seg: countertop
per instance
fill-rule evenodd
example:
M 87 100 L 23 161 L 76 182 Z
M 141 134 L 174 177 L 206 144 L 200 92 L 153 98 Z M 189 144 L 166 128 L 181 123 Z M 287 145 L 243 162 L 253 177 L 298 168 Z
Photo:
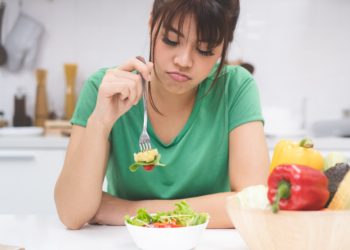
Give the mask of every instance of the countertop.
M 99 249 L 104 250 L 115 250 L 119 249 L 126 250 L 136 250 L 138 249 L 134 243 L 125 226 L 105 226 L 89 225 L 80 230 L 75 231 L 71 230 L 67 230 L 54 214 L 45 216 L 39 215 L 0 215 L 0 245 L 13 245 L 23 247 L 27 250 L 56 250 L 60 249 L 68 250 L 72 249 L 77 250 L 95 250 Z M 201 238 L 196 250 L 247 250 L 245 243 L 235 229 L 206 229 Z M 169 243 L 162 243 L 160 238 L 159 243 L 165 245 Z
M 66 149 L 68 145 L 69 139 L 69 137 L 53 136 L 0 136 L 0 149 Z
M 66 149 L 69 141 L 69 137 L 51 136 L 31 136 L 26 137 L 12 136 L 0 136 L 0 149 Z M 322 150 L 330 151 L 343 150 L 350 150 L 350 138 L 334 137 L 316 137 L 312 138 L 317 149 Z M 272 150 L 276 144 L 281 138 L 267 138 L 267 141 L 269 149 Z M 301 138 L 285 138 L 297 141 Z

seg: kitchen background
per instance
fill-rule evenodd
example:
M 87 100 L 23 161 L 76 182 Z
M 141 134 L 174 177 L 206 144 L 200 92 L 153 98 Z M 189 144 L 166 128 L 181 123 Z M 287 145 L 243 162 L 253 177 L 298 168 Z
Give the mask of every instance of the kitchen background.
M 254 72 L 260 91 L 270 154 L 279 138 L 284 137 L 296 139 L 311 133 L 316 146 L 324 156 L 333 151 L 341 152 L 350 159 L 350 138 L 342 138 L 350 136 L 350 117 L 346 117 L 344 110 L 350 109 L 350 74 L 348 69 L 350 57 L 350 0 L 241 0 L 242 9 L 234 45 L 229 52 L 229 58 L 231 62 L 239 60 L 253 64 L 255 68 Z M 45 71 L 37 71 L 38 67 L 47 70 L 46 88 L 49 110 L 55 112 L 58 118 L 65 117 L 66 96 L 71 94 L 68 90 L 64 65 L 69 64 L 73 74 L 71 85 L 75 85 L 77 96 L 85 80 L 94 72 L 102 67 L 115 66 L 136 55 L 148 56 L 148 21 L 152 0 L 0 0 L 6 4 L 5 14 L 3 20 L 2 43 L 11 55 L 7 65 L 0 67 L 0 111 L 4 112 L 4 118 L 12 124 L 14 113 L 14 99 L 20 89 L 26 96 L 26 112 L 34 122 L 37 98 L 41 104 L 39 110 L 44 112 L 45 96 L 42 86 L 37 97 L 38 82 L 36 74 L 40 73 L 44 80 Z M 42 136 L 43 128 L 17 129 L 10 127 L 0 129 L 0 214 L 55 213 L 55 204 L 53 198 L 53 189 L 64 162 L 69 133 L 71 128 L 67 120 L 62 122 L 49 120 L 45 124 L 45 135 L 52 133 L 60 136 Z M 78 66 L 74 77 L 74 65 Z
M 255 66 L 255 76 L 260 89 L 261 99 L 266 120 L 266 130 L 271 133 L 296 133 L 303 128 L 310 128 L 315 121 L 341 119 L 345 109 L 350 109 L 350 75 L 348 70 L 350 57 L 350 0 L 243 0 L 241 15 L 234 45 L 229 52 L 229 60 L 242 60 Z M 5 66 L 0 67 L 0 110 L 4 111 L 4 116 L 11 124 L 14 111 L 14 96 L 19 87 L 27 94 L 27 112 L 33 119 L 35 106 L 36 87 L 35 68 L 47 68 L 47 90 L 49 110 L 54 111 L 61 118 L 64 114 L 65 82 L 64 63 L 76 63 L 78 67 L 76 85 L 77 94 L 88 76 L 101 67 L 117 65 L 129 58 L 138 55 L 148 56 L 148 30 L 147 23 L 152 0 L 133 0 L 129 1 L 111 0 L 3 0 L 6 4 L 3 26 L 2 39 L 3 44 L 11 32 L 20 13 L 25 13 L 40 22 L 44 28 L 41 38 L 24 52 L 29 54 L 37 49 L 37 59 L 28 63 L 29 69 L 24 67 L 16 72 L 10 72 Z

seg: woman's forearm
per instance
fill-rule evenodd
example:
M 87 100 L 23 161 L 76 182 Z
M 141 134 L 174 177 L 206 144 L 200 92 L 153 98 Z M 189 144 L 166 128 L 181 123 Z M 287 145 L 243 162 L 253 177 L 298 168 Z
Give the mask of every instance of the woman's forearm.
M 99 210 L 95 216 L 90 222 L 92 223 L 114 225 L 124 225 L 124 216 L 127 215 L 134 216 L 139 208 L 144 208 L 151 213 L 162 211 L 169 211 L 174 209 L 174 204 L 181 200 L 153 200 L 131 201 L 125 200 L 111 196 L 111 195 L 104 193 Z M 209 228 L 232 228 L 233 226 L 226 211 L 226 198 L 229 196 L 235 194 L 232 192 L 225 192 L 185 199 L 193 209 L 194 211 L 201 212 L 207 212 L 210 216 Z
M 102 194 L 102 188 L 109 148 L 108 141 L 109 130 L 91 116 L 88 122 L 86 128 L 77 127 L 73 132 L 68 149 L 63 169 L 56 184 L 55 191 L 55 198 L 57 210 L 60 218 L 67 227 L 73 229 L 77 229 L 81 227 L 94 216 L 100 205 Z

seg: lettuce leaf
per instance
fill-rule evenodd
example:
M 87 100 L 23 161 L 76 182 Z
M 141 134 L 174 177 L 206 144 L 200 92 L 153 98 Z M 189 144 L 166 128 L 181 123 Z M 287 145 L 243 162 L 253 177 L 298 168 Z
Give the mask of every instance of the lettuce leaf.
M 190 206 L 188 205 L 186 201 L 182 201 L 175 204 L 175 208 L 173 211 L 165 212 L 158 212 L 154 214 L 149 214 L 146 210 L 142 208 L 137 211 L 137 215 L 131 218 L 129 215 L 125 216 L 126 222 L 132 225 L 139 226 L 152 226 L 152 224 L 157 222 L 162 223 L 167 223 L 175 219 L 177 225 L 186 226 L 192 226 L 199 225 L 204 223 L 208 220 L 209 216 L 207 213 L 198 213 L 194 212 Z
M 163 167 L 167 165 L 160 163 L 160 159 L 161 157 L 159 153 L 154 160 L 150 162 L 143 162 L 145 161 L 139 162 L 137 162 L 133 163 L 130 167 L 129 165 L 129 170 L 133 172 L 134 172 L 140 167 L 148 165 L 161 166 Z

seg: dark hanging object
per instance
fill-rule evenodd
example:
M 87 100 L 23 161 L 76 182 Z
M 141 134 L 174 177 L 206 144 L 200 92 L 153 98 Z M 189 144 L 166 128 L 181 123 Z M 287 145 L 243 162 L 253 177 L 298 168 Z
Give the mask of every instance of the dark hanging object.
M 7 59 L 7 53 L 4 46 L 2 44 L 2 36 L 1 38 L 2 32 L 2 24 L 5 8 L 5 4 L 4 2 L 0 2 L 0 66 L 4 65 L 6 63 Z

